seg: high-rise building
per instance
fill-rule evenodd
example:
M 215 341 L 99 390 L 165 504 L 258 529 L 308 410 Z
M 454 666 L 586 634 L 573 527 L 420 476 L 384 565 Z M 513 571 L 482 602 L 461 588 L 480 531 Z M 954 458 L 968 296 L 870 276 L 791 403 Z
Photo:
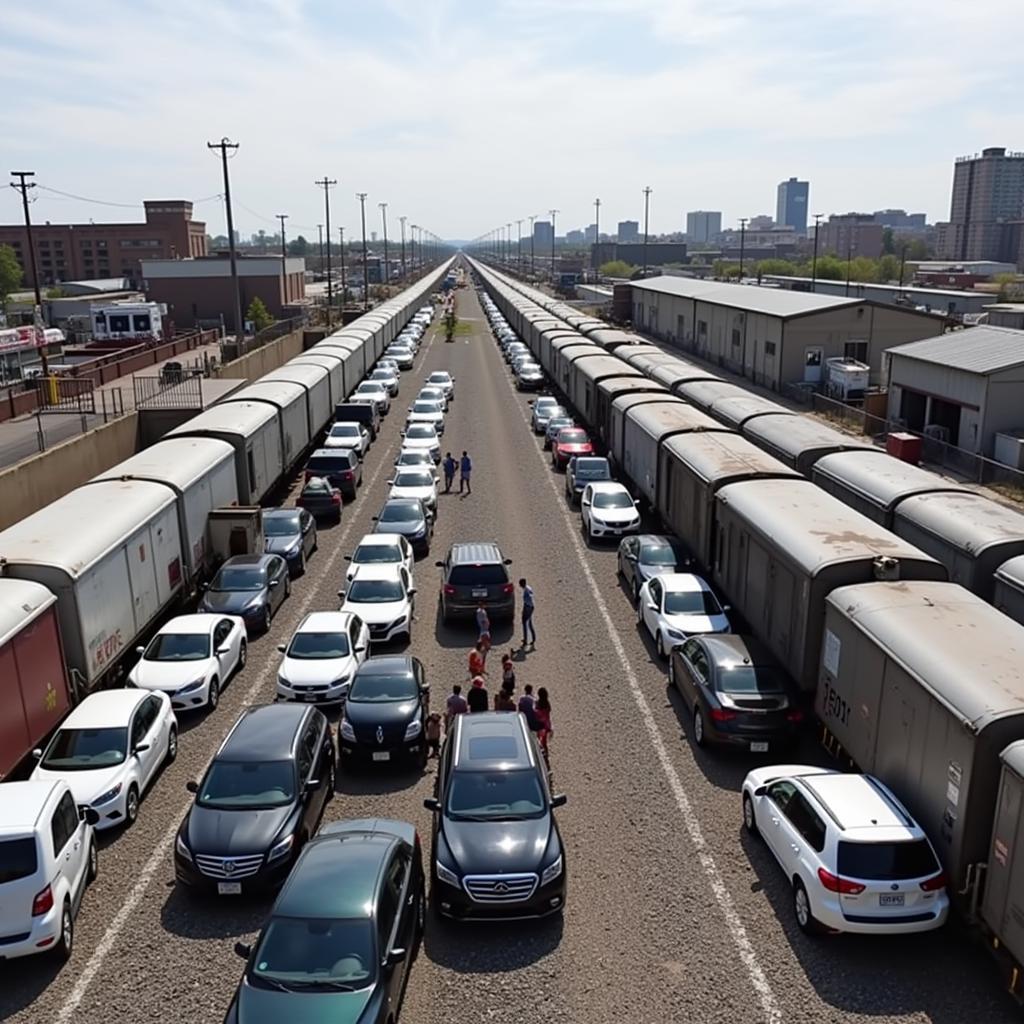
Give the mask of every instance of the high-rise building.
M 534 236 L 533 234 L 535 248 L 545 248 L 550 249 L 552 242 L 553 229 L 550 221 L 543 220 L 539 220 L 534 223 Z
M 589 244 L 595 243 L 597 240 L 597 223 L 592 223 L 586 227 L 584 232 L 585 236 L 585 241 Z
M 722 215 L 720 211 L 707 211 L 699 210 L 686 213 L 686 231 L 687 241 L 691 243 L 705 243 L 711 241 L 721 233 L 722 225 Z
M 777 189 L 777 202 L 775 222 L 780 227 L 790 227 L 802 235 L 806 234 L 807 228 L 809 193 L 809 182 L 792 178 L 780 183 Z
M 777 225 L 771 216 L 766 214 L 752 216 L 747 226 L 749 230 L 756 231 L 770 231 Z M 779 225 L 784 227 L 787 225 Z
M 639 241 L 639 221 L 626 220 L 618 223 L 617 228 L 617 241 L 626 243 Z
M 828 222 L 819 226 L 819 253 L 833 253 L 842 259 L 864 256 L 878 259 L 882 250 L 884 229 L 881 224 L 876 223 L 872 214 L 862 213 L 848 213 L 841 215 L 830 215 Z
M 983 150 L 980 156 L 958 158 L 955 163 L 949 222 L 937 224 L 937 250 L 942 257 L 963 261 L 992 260 L 1019 263 L 1024 257 L 1021 248 L 1021 222 L 1024 217 L 1024 152 L 1008 152 L 1004 147 L 990 147 Z
M 584 231 L 579 229 L 574 229 L 566 232 L 565 239 L 566 244 L 571 245 L 582 244 L 584 241 Z

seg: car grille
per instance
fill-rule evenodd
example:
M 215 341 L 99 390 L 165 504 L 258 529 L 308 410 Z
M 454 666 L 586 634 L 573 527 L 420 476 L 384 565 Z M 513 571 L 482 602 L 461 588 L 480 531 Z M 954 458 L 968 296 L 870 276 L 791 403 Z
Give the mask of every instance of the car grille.
M 298 694 L 315 693 L 324 693 L 328 691 L 329 687 L 326 683 L 319 685 L 296 685 L 292 687 L 293 691 Z
M 196 864 L 202 873 L 210 877 L 235 880 L 251 876 L 258 872 L 264 860 L 264 856 L 259 854 L 239 857 L 223 857 L 204 855 L 196 855 L 194 859 Z
M 386 623 L 382 624 L 369 624 L 369 631 L 371 638 L 375 638 L 384 637 L 392 627 L 393 623 Z
M 510 875 L 476 875 L 466 876 L 463 881 L 466 891 L 475 902 L 487 904 L 496 904 L 522 902 L 527 900 L 532 896 L 538 885 L 538 876 L 533 873 Z
M 378 747 L 383 748 L 396 746 L 405 741 L 406 724 L 396 726 L 381 726 L 378 737 L 378 726 L 361 726 L 354 729 L 358 744 L 370 747 Z

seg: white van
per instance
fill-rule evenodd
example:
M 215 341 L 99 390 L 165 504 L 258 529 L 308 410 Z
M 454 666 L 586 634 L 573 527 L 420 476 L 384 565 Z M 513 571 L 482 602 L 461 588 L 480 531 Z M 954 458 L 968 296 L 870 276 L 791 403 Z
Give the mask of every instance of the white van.
M 48 951 L 65 960 L 72 952 L 74 925 L 84 891 L 97 874 L 97 855 L 93 826 L 99 819 L 96 810 L 77 807 L 67 782 L 56 780 L 7 782 L 0 785 L 0 936 L 0 961 Z

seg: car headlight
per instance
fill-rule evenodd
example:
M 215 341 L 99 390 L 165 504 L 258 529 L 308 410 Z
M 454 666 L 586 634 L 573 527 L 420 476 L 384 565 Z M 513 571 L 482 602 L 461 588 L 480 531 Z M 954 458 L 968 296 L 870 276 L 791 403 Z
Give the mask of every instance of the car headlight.
M 246 610 L 256 609 L 263 605 L 263 599 L 262 595 L 258 595 L 250 600 L 246 605 Z
M 458 876 L 448 868 L 438 859 L 435 863 L 438 880 L 459 888 L 460 884 Z
M 395 619 L 389 628 L 393 628 L 403 624 L 406 621 L 407 617 L 405 614 Z
M 294 840 L 294 835 L 290 834 L 275 843 L 271 848 L 267 856 L 268 861 L 274 860 L 286 855 L 292 847 Z
M 116 798 L 124 786 L 120 783 L 108 790 L 92 801 L 91 807 L 98 807 Z
M 346 718 L 342 718 L 339 725 L 339 732 L 342 738 L 350 742 L 356 742 L 356 737 L 354 731 L 350 723 Z
M 349 683 L 349 675 L 343 675 L 332 681 L 329 685 L 331 688 L 340 687 L 346 687 Z
M 684 640 L 686 639 L 686 634 L 680 630 L 672 629 L 667 629 L 666 632 L 667 634 L 675 639 Z
M 291 684 L 287 678 L 283 675 L 279 673 L 277 679 L 279 685 L 285 688 L 291 689 Z
M 179 855 L 191 862 L 193 858 L 191 852 L 185 842 L 180 833 L 176 837 L 175 849 Z
M 200 677 L 200 678 L 180 688 L 176 691 L 176 695 L 179 695 L 195 691 L 202 687 L 205 683 L 205 677 Z
M 418 718 L 408 724 L 405 734 L 405 739 L 410 740 L 414 739 L 420 735 L 422 731 L 422 723 Z
M 546 885 L 561 875 L 563 870 L 563 856 L 560 854 L 555 861 L 542 872 L 540 885 Z

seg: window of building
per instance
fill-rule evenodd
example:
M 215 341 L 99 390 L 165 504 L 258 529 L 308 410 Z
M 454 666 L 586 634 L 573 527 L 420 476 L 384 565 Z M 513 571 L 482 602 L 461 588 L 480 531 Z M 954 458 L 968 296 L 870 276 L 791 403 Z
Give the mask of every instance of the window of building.
M 739 347 L 741 343 L 741 332 L 737 329 L 733 329 L 731 339 L 733 347 Z
M 63 242 L 59 240 L 54 242 L 54 246 L 55 250 L 59 251 L 63 251 Z
M 766 356 L 774 356 L 776 352 L 776 343 L 769 341 L 765 343 L 764 349 Z
M 158 239 L 127 239 L 120 242 L 121 248 L 159 248 L 162 242 Z
M 43 239 L 45 240 L 40 240 L 39 245 L 40 250 L 48 250 L 50 247 L 50 241 Z
M 97 249 L 101 250 L 105 250 L 108 248 L 108 244 L 106 240 L 98 240 L 96 243 Z
M 698 337 L 702 339 L 706 339 L 708 326 L 706 321 L 700 320 L 698 322 Z
M 868 343 L 865 341 L 858 341 L 854 342 L 846 342 L 844 345 L 844 355 L 847 359 L 851 359 L 866 363 L 868 360 Z

